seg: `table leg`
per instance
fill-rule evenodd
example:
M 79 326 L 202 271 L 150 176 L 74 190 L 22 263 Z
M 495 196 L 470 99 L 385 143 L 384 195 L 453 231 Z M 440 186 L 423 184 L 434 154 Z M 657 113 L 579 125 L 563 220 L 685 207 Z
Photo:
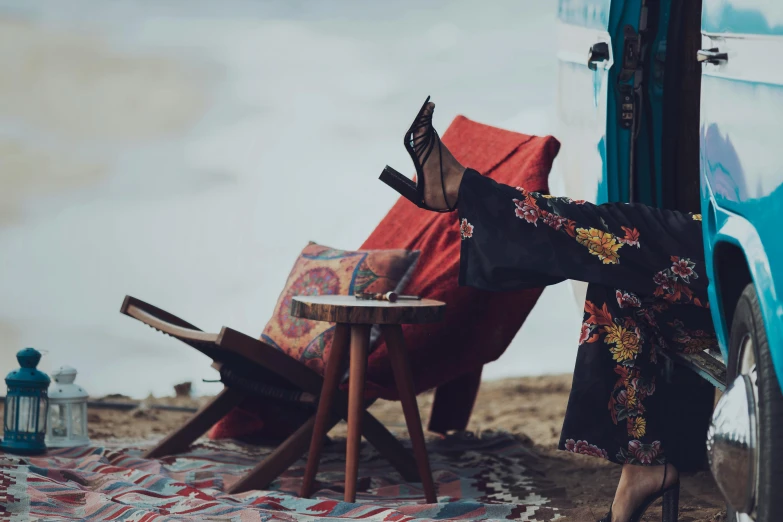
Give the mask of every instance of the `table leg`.
M 308 454 L 308 458 L 300 493 L 301 498 L 309 498 L 312 494 L 313 486 L 319 463 L 325 437 L 329 428 L 331 427 L 332 407 L 334 396 L 338 389 L 344 366 L 343 362 L 346 354 L 346 350 L 349 340 L 350 326 L 343 324 L 337 324 L 330 353 L 326 366 L 325 374 L 321 392 Z
M 410 367 L 401 325 L 382 325 L 382 330 L 386 343 L 406 422 L 426 499 L 427 503 L 437 503 L 437 498 L 425 443 L 421 420 L 418 409 L 412 373 Z
M 370 338 L 370 325 L 351 325 L 350 354 L 349 394 L 348 415 L 348 427 L 346 457 L 346 472 L 344 501 L 355 503 L 358 472 L 359 451 L 361 439 L 361 418 L 365 408 L 364 393 L 367 356 Z

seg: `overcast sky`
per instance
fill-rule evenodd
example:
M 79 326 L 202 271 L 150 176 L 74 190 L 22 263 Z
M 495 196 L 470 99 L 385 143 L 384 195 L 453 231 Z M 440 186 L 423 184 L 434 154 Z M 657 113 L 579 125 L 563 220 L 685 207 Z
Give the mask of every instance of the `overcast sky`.
M 424 98 L 431 93 L 438 105 L 435 124 L 443 131 L 457 113 L 485 123 L 529 133 L 553 133 L 556 71 L 554 3 L 547 0 L 477 2 L 472 1 L 406 2 L 119 1 L 2 1 L 0 6 L 0 194 L 0 374 L 14 368 L 13 353 L 28 345 L 47 351 L 41 366 L 47 371 L 66 363 L 80 370 L 79 380 L 94 396 L 110 393 L 170 395 L 173 383 L 192 380 L 200 393 L 214 393 L 220 386 L 199 383 L 215 376 L 202 355 L 117 313 L 126 293 L 162 307 L 209 331 L 226 324 L 256 337 L 265 326 L 296 255 L 310 239 L 337 248 L 357 248 L 397 198 L 376 178 L 385 163 L 412 170 L 400 138 Z M 518 339 L 499 362 L 489 366 L 485 378 L 572 370 L 581 315 L 567 286 L 548 290 Z

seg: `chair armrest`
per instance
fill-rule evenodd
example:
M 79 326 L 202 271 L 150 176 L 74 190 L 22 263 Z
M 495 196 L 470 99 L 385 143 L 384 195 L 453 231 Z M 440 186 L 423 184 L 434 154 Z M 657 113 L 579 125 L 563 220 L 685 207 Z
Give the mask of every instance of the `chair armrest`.
M 163 320 L 140 308 L 134 305 L 129 305 L 126 310 L 125 314 L 136 319 L 149 326 L 161 332 L 182 340 L 188 340 L 202 342 L 216 342 L 219 334 L 213 334 L 194 329 L 178 326 Z
M 303 391 L 313 395 L 320 395 L 323 379 L 319 374 L 307 366 L 268 344 L 227 327 L 223 327 L 219 333 L 208 333 L 165 311 L 130 296 L 126 296 L 120 311 L 124 314 L 137 320 L 198 350 L 219 363 L 224 363 L 236 368 L 249 366 L 258 372 L 259 381 L 271 385 L 292 384 Z

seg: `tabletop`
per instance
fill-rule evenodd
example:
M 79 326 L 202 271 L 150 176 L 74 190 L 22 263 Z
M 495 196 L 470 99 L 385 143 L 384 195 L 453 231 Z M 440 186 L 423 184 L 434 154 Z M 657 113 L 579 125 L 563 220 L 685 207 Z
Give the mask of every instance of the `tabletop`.
M 446 304 L 442 302 L 428 299 L 416 300 L 403 300 L 392 303 L 387 301 L 365 300 L 358 299 L 354 296 L 336 295 L 325 295 L 321 296 L 297 296 L 292 299 L 291 315 L 307 319 L 348 324 L 425 324 L 439 322 L 443 320 Z

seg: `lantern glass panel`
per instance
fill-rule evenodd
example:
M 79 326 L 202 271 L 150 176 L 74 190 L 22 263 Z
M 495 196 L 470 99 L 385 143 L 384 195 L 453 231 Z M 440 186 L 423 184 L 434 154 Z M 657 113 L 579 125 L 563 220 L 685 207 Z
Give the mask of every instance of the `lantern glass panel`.
M 84 431 L 83 426 L 84 415 L 83 406 L 87 406 L 80 404 L 72 404 L 70 408 L 71 412 L 72 420 L 71 428 L 73 437 L 81 437 L 85 435 Z
M 37 423 L 38 413 L 37 411 L 38 401 L 37 397 L 22 396 L 18 398 L 18 424 L 17 431 L 28 433 L 37 433 Z
M 12 396 L 7 398 L 6 408 L 5 415 L 5 424 L 4 428 L 6 432 L 16 430 L 15 422 L 17 407 L 17 396 Z
M 48 399 L 42 396 L 39 400 L 38 419 L 38 423 L 37 427 L 39 433 L 46 433 L 46 427 L 48 407 Z
M 52 404 L 50 408 L 50 412 L 51 432 L 53 437 L 65 437 L 67 434 L 67 426 L 66 409 L 65 405 L 59 404 Z

